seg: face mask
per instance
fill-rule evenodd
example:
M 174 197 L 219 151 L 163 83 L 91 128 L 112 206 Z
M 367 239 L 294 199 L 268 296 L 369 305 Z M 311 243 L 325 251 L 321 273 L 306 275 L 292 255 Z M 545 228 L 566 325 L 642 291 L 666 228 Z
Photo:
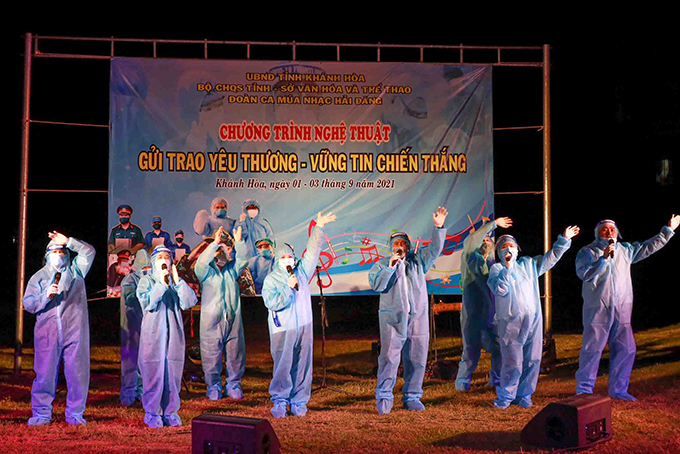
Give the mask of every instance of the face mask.
M 159 223 L 154 223 L 156 224 L 152 224 L 153 229 L 158 230 L 161 228 L 161 224 Z
M 176 243 L 180 244 L 181 243 L 183 242 L 183 237 L 175 237 Z
M 53 254 L 49 254 L 48 258 L 49 264 L 55 268 L 60 269 L 64 267 L 67 263 L 68 258 L 64 255 L 59 254 L 55 253 L 51 253 Z
M 280 259 L 279 260 L 279 266 L 285 270 L 288 266 L 293 267 L 295 263 L 295 262 L 294 258 L 282 258 Z
M 130 221 L 130 217 L 128 216 L 126 217 L 120 217 L 119 220 L 121 224 L 125 224 L 129 222 Z
M 515 247 L 509 247 L 501 250 L 501 259 L 504 260 L 507 253 L 511 253 L 511 258 L 510 260 L 511 262 L 516 260 L 518 255 L 518 249 Z
M 216 213 L 216 217 L 221 218 L 225 218 L 227 213 L 227 210 L 225 209 L 218 209 L 220 210 L 216 210 L 215 215 Z
M 271 249 L 258 249 L 258 254 L 263 257 L 268 258 L 272 257 L 272 253 Z
M 257 209 L 248 209 L 247 212 L 249 216 L 251 219 L 257 216 L 259 212 L 259 210 Z

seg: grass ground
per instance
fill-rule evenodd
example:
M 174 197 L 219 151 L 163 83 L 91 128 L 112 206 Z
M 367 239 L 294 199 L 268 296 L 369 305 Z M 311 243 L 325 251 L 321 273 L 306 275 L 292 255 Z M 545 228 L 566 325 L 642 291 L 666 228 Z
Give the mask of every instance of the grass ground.
M 11 375 L 13 352 L 11 348 L 0 348 L 0 448 L 2 454 L 40 452 L 106 453 L 191 452 L 191 419 L 205 412 L 269 419 L 286 453 L 471 453 L 540 451 L 520 443 L 520 430 L 548 403 L 574 395 L 574 378 L 581 341 L 579 335 L 556 335 L 559 365 L 550 376 L 541 376 L 531 410 L 514 406 L 504 411 L 493 409 L 494 391 L 485 385 L 489 356 L 484 354 L 470 393 L 457 393 L 451 380 L 426 379 L 424 401 L 426 412 L 407 412 L 398 406 L 400 379 L 396 388 L 395 410 L 381 417 L 376 413 L 374 399 L 375 380 L 371 347 L 374 336 L 332 335 L 327 341 L 328 385 L 350 392 L 350 396 L 325 389 L 313 393 L 306 418 L 271 419 L 268 389 L 272 367 L 266 328 L 248 326 L 246 330 L 247 348 L 247 368 L 243 383 L 245 399 L 237 402 L 227 399 L 212 403 L 204 396 L 205 385 L 190 382 L 191 392 L 183 391 L 180 415 L 186 424 L 182 427 L 151 430 L 143 424 L 143 411 L 139 402 L 130 408 L 121 407 L 118 400 L 119 380 L 119 348 L 112 346 L 92 347 L 92 375 L 86 416 L 88 427 L 71 427 L 64 422 L 65 391 L 59 392 L 55 401 L 54 422 L 48 426 L 33 428 L 25 424 L 30 415 L 30 388 L 33 377 L 32 350 L 27 349 L 21 376 Z M 636 333 L 638 353 L 629 391 L 641 400 L 635 403 L 616 401 L 612 402 L 613 440 L 591 448 L 591 452 L 612 453 L 680 453 L 680 324 L 668 327 Z M 462 342 L 459 337 L 439 336 L 439 358 L 459 360 Z M 608 357 L 605 353 L 595 392 L 606 395 Z M 320 340 L 315 346 L 315 388 L 322 377 Z

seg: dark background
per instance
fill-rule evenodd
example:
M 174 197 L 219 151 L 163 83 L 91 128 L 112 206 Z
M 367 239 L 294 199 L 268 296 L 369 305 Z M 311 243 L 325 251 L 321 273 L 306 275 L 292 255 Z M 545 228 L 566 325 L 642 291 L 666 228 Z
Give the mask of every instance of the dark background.
M 553 30 L 537 36 L 476 30 L 471 32 L 434 27 L 430 33 L 411 36 L 398 27 L 343 26 L 311 27 L 206 27 L 199 29 L 101 24 L 86 20 L 76 25 L 55 21 L 23 19 L 4 31 L 6 47 L 5 73 L 9 75 L 5 110 L 10 113 L 8 149 L 4 153 L 7 204 L 2 242 L 2 300 L 0 304 L 0 346 L 13 344 L 15 302 L 21 149 L 23 62 L 23 34 L 99 37 L 365 43 L 524 46 L 551 45 L 551 82 L 553 239 L 568 225 L 578 224 L 583 230 L 553 272 L 553 327 L 556 332 L 579 332 L 581 325 L 581 283 L 574 273 L 575 252 L 593 240 L 593 229 L 600 219 L 616 219 L 625 241 L 643 241 L 659 232 L 673 213 L 680 212 L 676 173 L 664 180 L 657 179 L 662 159 L 677 167 L 680 124 L 680 83 L 676 66 L 677 50 L 673 41 L 616 34 L 559 34 Z M 29 188 L 108 189 L 108 129 L 32 124 L 30 140 Z M 104 296 L 106 270 L 107 194 L 30 193 L 28 199 L 28 220 L 26 280 L 40 268 L 48 231 L 56 230 L 92 243 L 99 252 L 86 282 L 91 299 Z M 108 124 L 108 61 L 49 59 L 33 59 L 31 119 Z M 680 312 L 674 281 L 678 276 L 679 241 L 675 239 L 659 253 L 633 267 L 635 302 L 633 324 L 635 330 L 680 323 Z M 542 133 L 532 130 L 498 131 L 494 134 L 496 192 L 542 190 Z M 542 125 L 542 70 L 535 68 L 494 68 L 494 127 Z M 495 215 L 512 217 L 516 224 L 508 231 L 518 239 L 525 255 L 542 253 L 542 199 L 540 195 L 498 195 L 496 199 Z M 330 333 L 360 331 L 377 334 L 377 297 L 329 298 Z M 116 343 L 118 335 L 118 300 L 101 299 L 89 303 L 93 343 Z M 244 300 L 245 323 L 265 323 L 266 313 L 260 299 Z M 252 59 L 291 59 L 290 52 L 271 47 L 253 51 Z M 333 60 L 335 51 L 299 50 L 297 60 Z M 457 314 L 446 313 L 436 319 L 441 330 L 458 332 Z M 416 61 L 419 53 L 383 51 L 382 61 Z M 34 316 L 25 312 L 25 341 L 31 345 Z M 375 61 L 375 51 L 355 51 L 353 60 Z M 202 51 L 187 45 L 183 57 L 201 59 Z M 495 61 L 495 52 L 477 55 L 480 62 Z M 454 302 L 461 297 L 443 298 Z

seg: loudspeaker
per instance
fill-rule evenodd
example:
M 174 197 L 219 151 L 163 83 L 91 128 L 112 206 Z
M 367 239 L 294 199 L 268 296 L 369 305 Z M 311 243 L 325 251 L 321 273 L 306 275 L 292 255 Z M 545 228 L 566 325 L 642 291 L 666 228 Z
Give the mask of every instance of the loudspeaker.
M 264 419 L 208 414 L 204 414 L 192 419 L 192 454 L 281 454 L 280 443 L 270 423 Z
M 598 443 L 610 440 L 612 436 L 611 409 L 611 398 L 589 394 L 581 394 L 560 401 L 551 403 L 538 413 L 523 429 L 521 433 L 521 442 L 541 447 L 564 448 L 585 448 Z

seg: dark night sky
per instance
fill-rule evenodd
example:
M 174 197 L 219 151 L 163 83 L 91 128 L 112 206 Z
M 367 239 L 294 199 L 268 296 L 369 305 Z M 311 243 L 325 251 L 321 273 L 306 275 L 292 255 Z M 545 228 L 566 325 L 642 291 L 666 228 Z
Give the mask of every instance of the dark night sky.
M 656 182 L 660 160 L 669 159 L 677 172 L 680 126 L 680 82 L 674 65 L 677 54 L 669 41 L 618 41 L 605 32 L 603 36 L 558 36 L 555 31 L 542 35 L 492 33 L 479 29 L 466 33 L 448 28 L 406 37 L 402 28 L 328 27 L 320 37 L 318 27 L 247 29 L 176 29 L 160 27 L 121 27 L 84 22 L 74 28 L 57 21 L 49 23 L 24 20 L 5 33 L 10 77 L 10 144 L 6 162 L 9 192 L 9 224 L 2 240 L 3 256 L 11 258 L 3 264 L 0 344 L 11 344 L 14 328 L 17 244 L 12 243 L 17 234 L 23 58 L 23 33 L 64 36 L 295 41 L 489 45 L 551 45 L 552 108 L 553 238 L 567 225 L 578 224 L 583 231 L 553 272 L 554 329 L 559 332 L 580 330 L 580 283 L 573 270 L 577 250 L 591 241 L 595 224 L 606 217 L 617 220 L 625 241 L 645 240 L 658 232 L 672 214 L 680 212 L 677 174 L 670 185 Z M 36 188 L 66 187 L 107 190 L 108 154 L 95 143 L 107 143 L 107 132 L 68 128 L 33 127 L 31 139 L 30 186 Z M 32 118 L 104 123 L 108 121 L 108 62 L 87 62 L 35 61 L 34 71 L 50 74 L 49 81 L 34 79 Z M 29 217 L 27 278 L 38 269 L 47 230 L 58 229 L 89 241 L 103 252 L 106 239 L 106 194 L 84 196 L 31 194 L 29 198 Z M 677 294 L 670 296 L 678 270 L 679 239 L 674 239 L 662 252 L 632 267 L 636 302 L 632 323 L 638 329 L 680 322 Z M 495 133 L 496 191 L 541 190 L 541 133 L 529 131 Z M 541 124 L 541 70 L 502 68 L 494 72 L 494 123 L 496 127 Z M 496 216 L 511 216 L 516 224 L 510 232 L 518 238 L 525 254 L 538 255 L 542 248 L 541 196 L 497 196 Z M 90 293 L 104 287 L 105 258 L 101 252 L 87 280 Z M 67 70 L 68 82 L 58 73 Z M 41 94 L 49 101 L 37 102 Z M 26 324 L 27 336 L 33 325 Z

